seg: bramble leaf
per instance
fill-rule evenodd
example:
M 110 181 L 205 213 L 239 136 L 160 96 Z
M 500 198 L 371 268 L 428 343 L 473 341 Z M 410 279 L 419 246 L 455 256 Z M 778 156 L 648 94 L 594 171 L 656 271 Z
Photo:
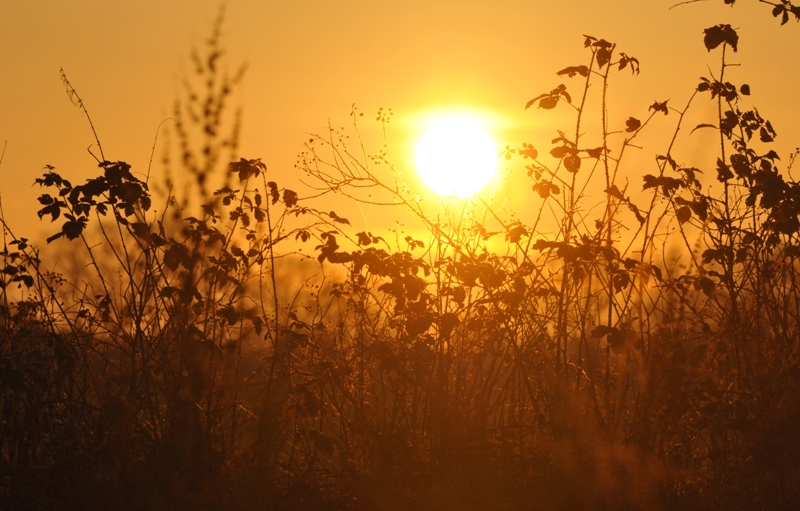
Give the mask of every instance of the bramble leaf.
M 571 147 L 565 146 L 561 146 L 551 149 L 550 154 L 555 158 L 560 159 L 566 157 L 564 156 L 575 154 L 575 150 Z
M 603 47 L 597 51 L 597 58 L 598 66 L 601 68 L 608 64 L 611 58 L 611 49 L 607 47 Z M 596 45 L 600 43 L 595 43 Z
M 270 190 L 271 202 L 274 206 L 279 200 L 280 196 L 277 183 L 271 181 L 267 183 L 267 184 Z
M 289 209 L 297 204 L 298 198 L 297 193 L 289 189 L 285 189 L 283 193 L 283 198 L 284 202 Z
M 228 166 L 228 171 L 238 173 L 239 179 L 241 181 L 245 181 L 251 177 L 257 177 L 260 173 L 266 171 L 266 167 L 264 163 L 262 163 L 260 159 L 255 159 L 247 160 L 242 158 L 237 162 L 230 162 Z
M 557 72 L 557 76 L 562 76 L 566 74 L 569 77 L 573 77 L 578 74 L 584 77 L 588 76 L 589 71 L 587 66 L 582 65 L 580 66 L 571 66 L 561 70 Z
M 624 196 L 621 191 L 620 191 L 616 185 L 612 185 L 607 189 L 605 190 L 609 195 L 622 201 L 626 200 Z
M 340 217 L 333 211 L 332 210 L 329 214 L 330 218 L 335 222 L 333 223 L 340 223 L 348 225 L 351 225 L 348 219 L 341 217 Z
M 367 246 L 371 244 L 371 240 L 370 236 L 367 235 L 367 233 L 362 231 L 362 232 L 357 233 L 357 237 L 358 239 L 357 241 L 358 245 L 363 246 Z
M 601 156 L 603 151 L 603 147 L 595 147 L 597 148 L 590 149 L 586 149 L 587 154 L 592 158 L 599 159 Z
M 541 198 L 548 198 L 552 194 L 557 196 L 560 192 L 560 188 L 556 185 L 550 181 L 544 180 L 540 182 L 533 185 L 532 190 L 537 192 Z
M 728 24 L 721 24 L 704 30 L 704 43 L 708 51 L 716 48 L 721 44 L 726 43 L 730 45 L 735 53 L 738 49 L 738 33 Z
M 533 159 L 535 160 L 538 156 L 538 152 L 532 145 L 527 143 L 522 143 L 522 149 L 518 149 L 518 153 L 525 158 Z
M 217 312 L 217 316 L 221 317 L 227 321 L 228 325 L 233 325 L 240 321 L 241 315 L 234 310 L 233 306 L 228 306 L 223 308 Z
M 65 236 L 70 240 L 75 239 L 80 236 L 87 224 L 87 217 L 79 217 L 76 219 L 72 219 L 64 223 L 62 227 L 62 231 Z
M 665 101 L 660 103 L 656 101 L 648 108 L 648 111 L 652 109 L 653 110 L 657 112 L 661 111 L 662 112 L 666 115 L 668 115 L 669 111 L 668 112 L 667 104 L 669 100 L 665 100 Z
M 723 162 L 719 157 L 717 160 L 717 169 L 718 175 L 717 177 L 718 181 L 723 182 L 723 183 L 734 177 L 734 176 L 730 169 L 728 165 Z
M 581 164 L 581 158 L 578 154 L 572 153 L 564 159 L 564 165 L 567 171 L 572 173 L 576 173 L 580 170 Z
M 703 124 L 699 124 L 692 130 L 691 134 L 692 133 L 697 130 L 703 128 L 718 128 L 715 125 L 706 123 L 701 123 Z
M 689 206 L 681 206 L 676 212 L 676 216 L 680 224 L 683 224 L 691 220 L 692 215 L 692 211 Z
M 696 279 L 694 283 L 694 288 L 700 290 L 709 297 L 713 293 L 715 286 L 714 281 L 707 277 L 703 276 Z
M 626 68 L 630 64 L 632 74 L 639 74 L 639 63 L 638 58 L 630 57 L 623 52 L 620 52 L 620 58 L 618 70 L 622 70 Z
M 637 119 L 630 117 L 626 122 L 626 127 L 627 125 L 626 131 L 629 132 L 634 132 L 638 130 L 641 126 L 641 122 Z

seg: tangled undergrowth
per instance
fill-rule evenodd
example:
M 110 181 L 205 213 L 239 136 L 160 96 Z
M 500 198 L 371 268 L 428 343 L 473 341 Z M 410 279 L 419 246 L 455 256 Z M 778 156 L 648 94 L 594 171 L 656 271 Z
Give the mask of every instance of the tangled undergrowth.
M 481 200 L 446 204 L 444 212 L 430 212 L 408 191 L 384 151 L 373 157 L 339 131 L 312 138 L 297 165 L 315 187 L 308 198 L 277 183 L 258 158 L 230 162 L 226 185 L 210 195 L 195 216 L 171 194 L 158 214 L 147 182 L 135 177 L 127 163 L 99 158 L 100 175 L 76 186 L 49 167 L 42 178 L 39 216 L 62 225 L 48 240 L 84 256 L 87 271 L 64 275 L 51 272 L 34 244 L 4 224 L 0 321 L 0 503 L 8 509 L 530 509 L 792 509 L 800 496 L 800 369 L 798 362 L 800 295 L 800 185 L 787 177 L 796 153 L 785 165 L 770 145 L 777 134 L 771 123 L 746 104 L 751 88 L 725 80 L 728 52 L 737 50 L 738 34 L 727 24 L 705 30 L 705 47 L 720 54 L 719 75 L 704 77 L 681 110 L 658 100 L 622 126 L 609 126 L 606 91 L 613 77 L 638 71 L 639 62 L 606 40 L 585 36 L 586 62 L 558 71 L 566 82 L 528 102 L 527 109 L 573 108 L 575 130 L 559 132 L 546 153 L 527 143 L 505 149 L 506 159 L 523 162 L 541 208 L 530 225 Z M 347 219 L 318 205 L 328 193 L 368 202 L 374 192 L 415 215 L 427 234 L 423 240 L 355 232 Z M 654 123 L 672 123 L 673 133 L 647 173 L 633 173 L 623 159 L 641 133 Z M 689 128 L 718 131 L 716 168 L 685 167 L 673 144 Z M 717 103 L 718 119 L 696 127 L 683 125 L 687 110 L 701 99 Z M 221 102 L 206 124 L 208 155 L 236 145 L 219 134 Z M 300 282 L 290 276 L 304 260 L 329 276 Z M 588 135 L 589 97 L 598 90 L 599 131 Z M 205 73 L 222 83 L 211 46 Z M 678 266 L 669 251 L 677 245 L 685 265 Z M 212 100 L 230 93 L 209 88 Z M 315 261 L 298 251 L 313 246 Z M 784 1 L 784 15 L 797 9 Z

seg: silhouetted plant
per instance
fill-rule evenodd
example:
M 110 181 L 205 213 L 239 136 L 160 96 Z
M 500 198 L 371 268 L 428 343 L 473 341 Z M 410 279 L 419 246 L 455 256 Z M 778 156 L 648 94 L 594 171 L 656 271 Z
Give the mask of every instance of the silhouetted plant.
M 220 164 L 224 166 L 225 158 L 236 161 L 241 127 L 241 107 L 236 108 L 231 119 L 226 119 L 225 113 L 232 95 L 246 73 L 247 65 L 241 64 L 231 77 L 225 67 L 222 39 L 225 9 L 223 3 L 215 20 L 212 34 L 204 43 L 205 51 L 192 50 L 191 59 L 195 80 L 185 75 L 181 80 L 184 99 L 176 99 L 173 107 L 174 129 L 177 136 L 180 166 L 177 175 L 173 176 L 171 147 L 167 147 L 164 153 L 163 161 L 167 175 L 166 184 L 171 190 L 177 185 L 183 188 L 179 202 L 185 210 L 197 195 L 201 204 L 213 200 L 212 189 L 231 185 L 229 177 Z M 220 174 L 224 177 L 222 183 L 213 183 L 214 176 Z M 188 175 L 190 179 L 181 178 L 176 182 L 176 177 Z
M 800 416 L 798 357 L 798 244 L 800 192 L 769 145 L 778 133 L 756 109 L 744 106 L 751 87 L 728 82 L 726 52 L 738 50 L 738 34 L 729 24 L 707 28 L 705 48 L 720 54 L 720 75 L 703 77 L 681 110 L 662 100 L 641 106 L 641 114 L 613 117 L 608 92 L 614 80 L 635 78 L 640 62 L 604 39 L 584 35 L 585 61 L 558 71 L 561 83 L 528 101 L 526 110 L 570 109 L 574 116 L 570 130 L 557 130 L 546 151 L 527 143 L 506 147 L 501 156 L 522 166 L 540 207 L 527 222 L 485 196 L 466 201 L 443 200 L 441 210 L 420 201 L 395 169 L 385 145 L 374 155 L 345 129 L 311 137 L 298 161 L 312 188 L 309 196 L 281 187 L 260 159 L 233 159 L 221 187 L 212 193 L 207 180 L 225 148 L 235 149 L 235 138 L 220 138 L 218 127 L 233 81 L 218 81 L 219 20 L 206 59 L 196 58 L 202 76 L 209 78 L 204 113 L 193 118 L 206 132 L 205 146 L 192 150 L 185 120 L 177 119 L 185 165 L 202 198 L 200 205 L 165 197 L 166 206 L 156 215 L 149 187 L 124 161 L 107 161 L 97 138 L 99 175 L 76 186 L 49 166 L 40 180 L 39 217 L 59 224 L 47 242 L 69 247 L 91 271 L 65 276 L 49 272 L 34 244 L 4 225 L 0 357 L 0 502 L 9 507 L 52 508 L 523 509 L 535 504 L 546 509 L 790 509 L 797 502 L 799 445 L 793 428 Z M 361 231 L 334 211 L 312 206 L 334 196 L 410 211 L 425 235 Z M 717 106 L 717 118 L 693 128 L 717 130 L 720 143 L 714 169 L 684 165 L 674 149 L 692 104 L 707 93 Z M 671 123 L 671 135 L 645 172 L 630 156 L 644 130 Z M 310 259 L 305 246 L 313 246 L 319 277 L 291 278 Z M 78 94 L 63 76 L 72 100 L 89 116 Z M 377 116 L 385 131 L 392 111 L 381 109 Z M 352 108 L 353 132 L 358 133 L 361 113 Z M 785 1 L 778 15 L 797 14 Z

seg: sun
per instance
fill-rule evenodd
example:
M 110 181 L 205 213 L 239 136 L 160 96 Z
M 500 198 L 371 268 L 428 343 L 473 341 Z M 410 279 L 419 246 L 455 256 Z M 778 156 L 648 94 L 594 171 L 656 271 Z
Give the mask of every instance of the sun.
M 417 143 L 415 158 L 416 169 L 423 182 L 440 195 L 467 198 L 487 185 L 496 174 L 498 155 L 495 144 L 490 135 L 484 130 L 479 122 L 468 116 L 452 115 L 439 118 L 433 122 Z

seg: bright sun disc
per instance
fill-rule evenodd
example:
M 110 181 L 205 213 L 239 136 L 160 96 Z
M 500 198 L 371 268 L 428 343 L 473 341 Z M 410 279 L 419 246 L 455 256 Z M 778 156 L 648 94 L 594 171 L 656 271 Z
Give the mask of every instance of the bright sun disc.
M 440 119 L 433 123 L 420 139 L 416 148 L 415 162 L 418 174 L 424 183 L 440 195 L 467 198 L 485 186 L 496 175 L 497 159 L 497 148 L 490 136 L 476 120 L 461 116 L 451 116 Z

